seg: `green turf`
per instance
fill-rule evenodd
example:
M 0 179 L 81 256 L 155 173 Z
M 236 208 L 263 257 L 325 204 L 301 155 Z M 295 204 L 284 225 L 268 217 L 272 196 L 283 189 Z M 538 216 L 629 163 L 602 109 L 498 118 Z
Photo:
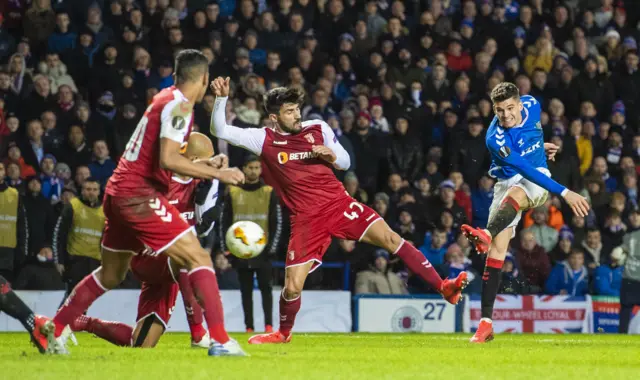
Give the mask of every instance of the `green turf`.
M 87 334 L 77 334 L 80 346 L 72 347 L 71 357 L 42 356 L 28 343 L 26 334 L 6 333 L 0 335 L 0 379 L 152 379 L 156 380 L 205 379 L 369 379 L 373 380 L 386 379 L 567 379 L 599 380 L 640 379 L 640 336 L 596 335 L 498 335 L 495 341 L 485 345 L 470 345 L 467 334 L 432 335 L 428 334 L 399 335 L 383 334 L 295 334 L 292 343 L 286 345 L 244 346 L 252 356 L 248 358 L 212 358 L 207 356 L 206 350 L 190 348 L 188 334 L 169 334 L 163 337 L 157 348 L 144 350 L 115 347 Z M 241 342 L 246 342 L 247 335 L 233 335 Z

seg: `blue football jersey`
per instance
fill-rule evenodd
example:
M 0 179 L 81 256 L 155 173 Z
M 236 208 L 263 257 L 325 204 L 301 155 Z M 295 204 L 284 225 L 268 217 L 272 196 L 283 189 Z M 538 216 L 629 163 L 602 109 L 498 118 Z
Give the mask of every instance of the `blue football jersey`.
M 486 145 L 490 152 L 492 161 L 489 173 L 492 177 L 499 179 L 508 179 L 519 174 L 551 192 L 561 194 L 566 188 L 539 172 L 538 168 L 547 168 L 547 160 L 544 148 L 544 142 L 542 126 L 540 121 L 541 107 L 538 101 L 533 96 L 525 95 L 520 98 L 524 107 L 522 111 L 522 123 L 512 128 L 505 128 L 501 127 L 497 116 L 495 116 L 486 134 Z

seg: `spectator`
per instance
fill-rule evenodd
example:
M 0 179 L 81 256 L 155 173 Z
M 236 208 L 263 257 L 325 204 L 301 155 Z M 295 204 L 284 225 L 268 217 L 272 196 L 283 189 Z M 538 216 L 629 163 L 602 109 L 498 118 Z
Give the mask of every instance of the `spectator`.
M 44 132 L 42 138 L 44 146 L 48 147 L 48 150 L 54 154 L 59 156 L 59 154 L 64 142 L 64 134 L 60 130 L 56 128 L 57 124 L 57 118 L 54 112 L 50 111 L 47 111 L 42 114 L 41 119 L 42 124 Z
M 41 171 L 40 178 L 42 195 L 46 199 L 50 201 L 52 205 L 58 203 L 60 200 L 62 193 L 63 183 L 56 177 L 55 168 L 57 162 L 54 156 L 50 154 L 46 154 L 42 160 L 40 167 Z
M 587 231 L 586 240 L 581 244 L 585 252 L 585 264 L 592 270 L 605 263 L 608 261 L 612 248 L 608 243 L 603 242 L 601 231 L 596 228 L 591 228 Z
M 558 54 L 558 50 L 554 47 L 552 42 L 547 38 L 543 36 L 539 37 L 534 46 L 529 47 L 527 54 L 524 60 L 524 69 L 528 75 L 532 75 L 535 69 L 540 69 L 547 73 L 551 70 L 554 57 Z
M 387 155 L 388 165 L 391 171 L 400 174 L 401 177 L 411 182 L 417 179 L 419 173 L 422 167 L 422 147 L 418 141 L 408 134 L 409 128 L 409 123 L 406 117 L 401 117 L 396 120 L 395 127 L 395 133 L 391 140 Z
M 63 209 L 61 215 L 58 217 L 53 235 L 52 249 L 57 270 L 62 277 L 66 285 L 66 298 L 83 278 L 100 266 L 101 252 L 100 244 L 105 218 L 100 198 L 100 190 L 98 181 L 88 178 L 83 184 L 80 196 L 71 200 Z
M 56 12 L 55 26 L 55 30 L 48 38 L 48 51 L 52 53 L 60 54 L 73 49 L 75 47 L 78 37 L 76 33 L 70 30 L 70 17 L 66 10 L 60 10 Z
M 452 171 L 457 171 L 461 172 L 465 180 L 472 188 L 476 188 L 479 180 L 484 170 L 490 163 L 488 152 L 485 145 L 483 129 L 483 120 L 479 117 L 474 117 L 468 121 L 468 130 L 455 140 L 452 146 L 452 156 L 449 161 Z
M 69 129 L 67 143 L 61 153 L 61 161 L 67 163 L 73 171 L 78 167 L 89 164 L 91 160 L 91 151 L 86 141 L 83 129 L 77 125 L 72 125 Z
M 50 0 L 35 0 L 32 5 L 26 13 L 23 24 L 24 30 L 24 34 L 34 46 L 37 51 L 41 51 L 45 46 L 40 46 L 46 42 L 56 26 L 56 17 L 52 9 Z
M 220 290 L 224 290 L 239 289 L 240 286 L 236 270 L 232 268 L 229 262 L 224 253 L 220 252 L 215 257 L 214 263 L 216 275 Z
M 46 56 L 46 60 L 41 62 L 38 66 L 39 74 L 45 75 L 49 80 L 51 92 L 53 94 L 57 94 L 60 87 L 64 85 L 68 86 L 69 90 L 73 93 L 77 92 L 78 90 L 72 77 L 67 72 L 67 66 L 61 61 L 59 56 L 57 53 L 49 52 Z
M 523 276 L 530 287 L 530 293 L 541 293 L 544 288 L 544 285 L 551 270 L 550 260 L 544 248 L 537 244 L 535 238 L 534 234 L 530 231 L 523 230 L 520 234 L 520 244 L 515 253 L 515 257 Z
M 28 236 L 28 255 L 25 261 L 26 265 L 19 274 L 14 284 L 14 288 L 29 290 L 57 290 L 63 288 L 61 279 L 54 266 L 53 257 L 53 252 L 51 248 L 53 230 L 55 222 L 51 203 L 42 195 L 40 180 L 36 177 L 30 177 L 27 181 L 27 191 L 24 199 L 24 203 Z
M 414 222 L 413 217 L 411 213 L 408 209 L 402 208 L 399 211 L 398 222 L 395 226 L 394 230 L 406 241 L 411 244 L 415 246 L 421 246 L 424 234 L 420 231 Z
M 454 183 L 455 189 L 455 202 L 464 210 L 467 220 L 472 220 L 472 204 L 470 195 L 469 186 L 466 184 L 461 172 L 457 171 L 451 171 L 449 175 L 449 180 Z
M 516 265 L 514 257 L 510 254 L 506 255 L 502 268 L 502 275 L 498 294 L 506 294 L 521 295 L 529 293 L 525 278 L 521 274 Z
M 566 260 L 571 252 L 572 246 L 574 239 L 574 235 L 569 227 L 565 225 L 560 230 L 558 234 L 558 242 L 556 246 L 549 254 L 550 261 L 552 266 L 554 266 L 558 263 Z
M 635 230 L 625 236 L 623 244 L 620 248 L 627 257 L 624 263 L 623 279 L 620 290 L 620 302 L 621 306 L 620 315 L 620 323 L 619 332 L 627 334 L 633 308 L 640 304 L 640 248 L 638 244 L 640 241 L 640 230 Z M 620 256 L 617 252 L 615 256 Z
M 376 193 L 374 197 L 373 208 L 388 224 L 392 225 L 395 220 L 395 214 L 394 210 L 390 209 L 390 200 L 388 195 L 384 192 Z
M 588 293 L 589 275 L 587 269 L 584 265 L 585 261 L 583 252 L 578 248 L 573 248 L 567 260 L 555 265 L 545 284 L 545 293 L 553 295 L 559 295 L 582 296 Z
M 344 186 L 349 195 L 355 199 L 359 202 L 364 204 L 368 203 L 368 196 L 365 191 L 360 188 L 357 176 L 352 171 L 348 171 L 344 178 Z
M 4 164 L 8 165 L 14 164 L 18 165 L 21 176 L 20 178 L 24 179 L 28 177 L 35 176 L 36 172 L 33 166 L 27 164 L 21 154 L 21 150 L 15 142 L 13 142 L 8 144 L 8 154 L 7 159 Z
M 553 136 L 550 142 L 559 147 L 554 160 L 548 162 L 548 167 L 554 179 L 559 183 L 568 188 L 577 189 L 581 187 L 582 180 L 581 176 L 582 170 L 579 159 L 564 150 L 564 140 L 559 136 Z M 588 165 L 585 170 L 585 173 L 591 164 L 591 160 L 589 160 Z
M 624 269 L 624 262 L 626 258 L 622 249 L 617 248 L 612 251 L 610 263 L 607 265 L 601 265 L 595 270 L 594 289 L 597 294 L 610 296 L 619 297 L 622 281 L 622 277 Z
M 481 283 L 479 278 L 471 266 L 471 260 L 464 256 L 464 254 L 460 246 L 454 243 L 449 246 L 445 255 L 445 261 L 440 268 L 439 273 L 445 278 L 456 278 L 462 271 L 466 271 L 468 275 L 469 283 L 465 289 L 466 292 L 472 293 L 476 293 L 480 292 Z
M 104 140 L 97 140 L 93 145 L 94 160 L 88 166 L 91 172 L 91 176 L 97 180 L 100 184 L 103 190 L 107 181 L 112 174 L 116 167 L 116 163 L 110 158 L 108 146 Z
M 455 200 L 455 186 L 453 182 L 449 180 L 446 180 L 441 183 L 439 187 L 439 196 L 432 201 L 430 208 L 434 219 L 432 221 L 435 225 L 439 216 L 443 210 L 450 210 L 454 218 L 454 223 L 453 225 L 456 230 L 458 228 L 463 224 L 467 223 L 466 213 L 457 203 Z
M 448 248 L 447 241 L 447 234 L 444 230 L 436 229 L 431 232 L 426 233 L 423 243 L 419 248 L 425 257 L 432 265 L 437 266 L 441 265 L 444 261 L 444 258 Z
M 357 273 L 355 283 L 354 294 L 394 294 L 399 295 L 408 293 L 407 289 L 403 281 L 393 272 L 389 268 L 389 253 L 382 249 L 377 249 L 374 254 L 374 262 L 368 269 Z
M 534 222 L 534 224 L 523 231 L 531 232 L 534 236 L 537 244 L 543 248 L 546 252 L 550 252 L 556 245 L 558 241 L 558 231 L 547 225 L 548 217 L 548 207 L 542 206 L 533 210 L 532 218 Z
M 471 199 L 472 203 L 472 225 L 479 228 L 485 228 L 488 222 L 489 212 L 493 197 L 493 193 L 494 179 L 485 173 L 480 179 L 478 188 L 472 191 Z
M 25 227 L 25 209 L 19 194 L 18 190 L 9 186 L 5 181 L 5 167 L 3 163 L 0 163 L 0 212 L 2 216 L 0 220 L 0 275 L 9 281 L 13 280 L 15 271 L 27 255 L 27 237 Z

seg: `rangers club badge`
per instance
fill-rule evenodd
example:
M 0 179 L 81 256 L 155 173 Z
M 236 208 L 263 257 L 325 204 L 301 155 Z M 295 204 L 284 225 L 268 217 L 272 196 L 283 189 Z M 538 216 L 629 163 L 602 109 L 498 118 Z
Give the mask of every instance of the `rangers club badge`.
M 304 137 L 310 144 L 314 144 L 315 142 L 313 135 L 310 133 L 309 133 L 304 136 Z

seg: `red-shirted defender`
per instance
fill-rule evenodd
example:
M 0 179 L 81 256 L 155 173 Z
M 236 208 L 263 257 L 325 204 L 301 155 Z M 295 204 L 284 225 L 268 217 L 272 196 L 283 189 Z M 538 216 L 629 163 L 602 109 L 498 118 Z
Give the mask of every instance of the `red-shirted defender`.
M 275 188 L 291 214 L 291 236 L 286 256 L 286 270 L 284 287 L 280 300 L 280 330 L 272 333 L 253 336 L 248 341 L 252 344 L 275 343 L 288 343 L 291 339 L 291 330 L 301 303 L 301 294 L 307 275 L 321 265 L 323 256 L 333 237 L 370 243 L 398 255 L 410 269 L 443 295 L 447 301 L 456 304 L 461 297 L 461 292 L 467 283 L 467 275 L 464 271 L 454 280 L 442 280 L 425 256 L 394 232 L 375 211 L 351 198 L 333 173 L 333 167 L 343 170 L 349 169 L 350 161 L 348 154 L 340 144 L 330 127 L 322 120 L 301 121 L 300 108 L 303 96 L 299 90 L 292 88 L 274 88 L 265 95 L 264 106 L 275 129 L 243 129 L 225 124 L 225 108 L 229 90 L 229 78 L 216 78 L 212 83 L 212 88 L 217 96 L 212 117 L 211 133 L 219 138 L 246 149 L 262 157 L 264 177 L 267 183 Z
M 84 315 L 77 318 L 71 325 L 72 331 L 86 331 L 119 346 L 148 347 L 155 347 L 159 340 L 166 330 L 174 308 L 178 293 L 181 291 L 191 336 L 191 346 L 199 348 L 210 348 L 209 334 L 203 326 L 203 313 L 194 296 L 186 270 L 178 265 L 170 258 L 145 249 L 131 259 L 131 271 L 142 284 L 139 300 L 135 327 L 119 322 L 105 321 Z M 198 236 L 205 236 L 210 232 L 219 216 L 219 209 L 215 207 L 217 202 L 219 185 L 218 180 L 208 181 L 173 175 L 166 198 L 181 213 L 181 217 L 191 226 L 195 226 Z M 207 160 L 213 156 L 214 151 L 210 138 L 200 133 L 194 132 L 190 135 L 184 156 L 192 161 Z M 223 167 L 228 166 L 228 159 L 223 154 L 212 158 Z
M 66 343 L 68 336 L 66 327 L 84 313 L 97 298 L 120 283 L 128 270 L 132 256 L 145 249 L 165 254 L 177 263 L 189 270 L 189 278 L 195 294 L 204 311 L 211 338 L 215 339 L 209 350 L 209 355 L 246 355 L 235 341 L 229 338 L 224 328 L 222 306 L 217 282 L 209 253 L 201 247 L 193 230 L 180 216 L 179 212 L 165 197 L 173 173 L 194 178 L 211 179 L 216 178 L 225 183 L 237 184 L 243 181 L 244 175 L 237 169 L 218 169 L 213 167 L 209 161 L 194 163 L 181 155 L 180 148 L 189 136 L 192 123 L 194 103 L 202 101 L 208 82 L 208 60 L 202 53 L 196 50 L 184 50 L 176 56 L 174 78 L 175 86 L 165 89 L 156 95 L 138 124 L 127 145 L 124 153 L 106 187 L 103 205 L 106 220 L 102 243 L 102 266 L 79 283 L 50 323 L 43 328 L 49 339 L 48 352 L 56 354 L 68 354 Z

